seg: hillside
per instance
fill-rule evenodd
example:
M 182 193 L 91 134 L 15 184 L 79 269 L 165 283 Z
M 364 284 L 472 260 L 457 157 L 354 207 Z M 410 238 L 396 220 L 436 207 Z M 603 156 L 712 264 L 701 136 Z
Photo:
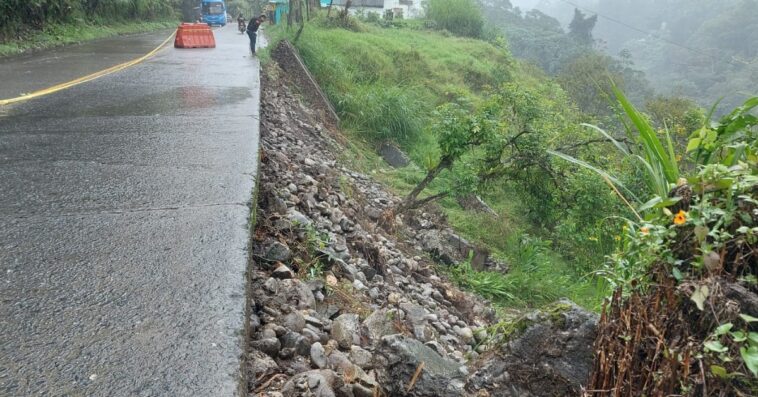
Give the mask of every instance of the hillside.
M 610 226 L 601 214 L 594 213 L 582 203 L 570 203 L 562 197 L 592 196 L 593 200 L 613 202 L 600 181 L 588 175 L 573 175 L 561 181 L 556 177 L 566 166 L 547 157 L 543 149 L 572 145 L 591 134 L 578 127 L 582 116 L 571 107 L 561 88 L 537 71 L 514 60 L 506 48 L 475 39 L 455 37 L 412 27 L 398 29 L 361 25 L 361 31 L 324 27 L 315 22 L 306 28 L 297 44 L 303 58 L 343 118 L 343 126 L 351 138 L 351 148 L 344 159 L 360 170 L 371 173 L 400 196 L 407 194 L 441 158 L 438 137 L 430 126 L 441 105 L 453 101 L 473 107 L 490 100 L 500 86 L 510 98 L 522 100 L 520 110 L 533 112 L 528 119 L 513 114 L 513 134 L 519 127 L 540 129 L 524 141 L 519 152 L 513 151 L 513 156 L 530 156 L 538 162 L 529 167 L 525 162 L 497 171 L 500 175 L 487 181 L 461 181 L 469 165 L 479 160 L 475 151 L 465 156 L 459 167 L 444 171 L 430 186 L 427 196 L 445 195 L 437 204 L 449 220 L 466 238 L 490 250 L 511 268 L 507 277 L 494 273 L 480 276 L 491 281 L 478 287 L 486 296 L 496 296 L 519 307 L 541 305 L 562 297 L 569 297 L 588 307 L 597 307 L 604 287 L 591 274 L 594 265 L 601 262 L 594 253 L 599 250 L 610 253 L 614 238 L 603 231 Z M 396 169 L 388 166 L 374 153 L 385 142 L 397 143 L 412 159 L 412 165 Z M 496 211 L 496 216 L 463 210 L 458 199 L 476 191 Z M 572 183 L 581 179 L 582 187 Z
M 307 84 L 286 45 L 278 45 L 263 75 L 261 134 L 262 159 L 253 252 L 250 350 L 248 364 L 249 393 L 256 396 L 354 396 L 399 395 L 448 397 L 487 394 L 520 397 L 576 394 L 591 365 L 590 348 L 597 316 L 566 301 L 549 305 L 544 312 L 511 312 L 500 304 L 496 305 L 458 287 L 477 280 L 476 274 L 465 271 L 468 249 L 487 255 L 456 233 L 433 207 L 395 215 L 394 208 L 403 200 L 374 178 L 375 173 L 357 171 L 347 159 L 358 153 L 351 141 L 321 113 L 320 99 L 301 89 Z M 505 270 L 503 264 L 490 257 L 482 262 L 493 269 Z M 510 372 L 515 378 L 503 382 Z
M 719 100 L 718 113 L 723 114 L 738 106 L 758 90 L 754 79 L 750 77 L 756 73 L 756 54 L 754 46 L 747 44 L 755 41 L 758 4 L 755 0 L 704 1 L 672 0 L 664 1 L 648 0 L 631 2 L 624 0 L 579 0 L 571 2 L 560 0 L 522 1 L 484 1 L 485 15 L 498 29 L 503 29 L 519 43 L 523 43 L 521 31 L 530 32 L 524 39 L 534 45 L 520 48 L 528 58 L 535 59 L 535 49 L 558 49 L 550 66 L 552 72 L 560 68 L 576 51 L 560 49 L 554 45 L 558 42 L 571 49 L 577 48 L 563 34 L 571 31 L 570 24 L 576 8 L 589 17 L 598 16 L 591 30 L 593 48 L 608 56 L 630 63 L 651 82 L 656 94 L 664 96 L 684 96 L 709 109 Z M 551 43 L 540 40 L 551 36 L 556 42 Z
M 462 384 L 465 391 L 494 392 L 508 383 L 527 395 L 520 385 L 535 374 L 505 365 L 497 359 L 551 340 L 555 325 L 538 325 L 522 319 L 559 319 L 579 341 L 598 331 L 593 350 L 586 344 L 560 347 L 581 367 L 590 351 L 603 352 L 594 358 L 593 368 L 581 368 L 593 390 L 606 390 L 612 385 L 633 395 L 659 390 L 688 395 L 750 394 L 755 390 L 756 346 L 748 337 L 754 330 L 756 255 L 753 245 L 756 161 L 754 99 L 714 122 L 688 101 L 663 97 L 647 103 L 648 115 L 640 112 L 618 86 L 611 83 L 581 92 L 593 79 L 581 80 L 583 73 L 551 75 L 511 54 L 506 37 L 482 31 L 473 38 L 468 30 L 452 34 L 436 19 L 421 21 L 358 19 L 338 15 L 331 18 L 318 17 L 303 25 L 299 33 L 281 26 L 269 32 L 273 40 L 297 38 L 294 45 L 342 119 L 341 130 L 330 135 L 336 142 L 332 166 L 347 174 L 339 189 L 361 193 L 359 202 L 376 203 L 380 210 L 367 213 L 394 247 L 423 261 L 424 272 L 489 300 L 498 315 L 471 326 L 496 337 L 484 344 L 497 355 L 467 355 L 465 345 L 447 345 L 437 353 L 474 367 Z M 593 318 L 552 316 L 554 301 L 564 297 L 602 314 L 597 329 Z M 567 378 L 538 352 L 536 366 L 545 365 L 553 386 L 567 382 L 569 389 L 542 389 L 543 395 L 563 395 L 586 382 Z M 370 282 L 365 293 L 353 282 L 352 294 L 366 305 L 385 305 L 380 290 L 388 287 Z M 389 341 L 363 346 L 382 357 L 393 357 L 408 345 Z M 594 62 L 603 55 L 590 54 L 575 66 L 580 72 L 590 65 L 599 76 L 619 61 Z M 416 379 L 423 365 L 402 359 L 393 362 L 408 369 L 401 375 Z M 415 315 L 407 304 L 399 327 L 412 336 Z M 518 380 L 495 380 L 479 371 L 506 372 L 521 371 Z M 658 355 L 661 345 L 673 349 L 685 338 L 689 343 L 680 356 Z M 448 228 L 447 237 L 430 239 L 427 228 Z M 647 380 L 647 367 L 659 368 L 667 375 Z M 436 335 L 413 335 L 429 344 L 448 331 Z M 396 386 L 362 383 L 384 393 Z M 358 254 L 375 267 L 373 250 Z M 355 306 L 341 312 L 357 313 L 360 321 L 369 320 Z M 367 374 L 374 381 L 388 375 L 379 370 Z M 579 100 L 599 95 L 593 107 Z M 345 347 L 331 346 L 326 354 L 336 354 Z M 413 395 L 438 395 L 426 388 Z M 417 287 L 410 286 L 390 308 Z M 634 75 L 633 68 L 610 70 Z M 445 0 L 431 2 L 431 7 L 450 4 Z M 411 265 L 399 271 L 415 276 Z M 305 208 L 302 199 L 293 201 L 296 208 Z M 544 318 L 530 311 L 542 307 Z M 616 360 L 625 351 L 639 352 Z M 319 269 L 308 277 L 323 278 Z M 476 19 L 461 24 L 476 27 Z M 704 310 L 705 304 L 712 305 L 713 314 Z M 288 80 L 280 70 L 277 81 Z M 564 302 L 559 314 L 572 305 Z M 441 395 L 462 395 L 460 390 Z

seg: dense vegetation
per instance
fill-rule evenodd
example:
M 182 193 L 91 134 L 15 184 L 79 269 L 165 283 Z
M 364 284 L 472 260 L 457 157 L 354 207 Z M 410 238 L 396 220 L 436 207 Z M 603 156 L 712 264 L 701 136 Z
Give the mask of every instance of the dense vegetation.
M 589 120 L 578 110 L 557 83 L 546 78 L 538 69 L 514 60 L 502 40 L 487 41 L 454 36 L 425 21 L 402 21 L 350 24 L 351 29 L 332 27 L 340 24 L 320 18 L 307 25 L 296 45 L 341 115 L 345 128 L 353 134 L 353 142 L 359 142 L 347 158 L 366 170 L 382 170 L 376 175 L 402 195 L 410 194 L 431 173 L 436 174 L 416 197 L 420 202 L 435 198 L 454 226 L 468 238 L 489 247 L 512 267 L 509 274 L 479 273 L 465 267 L 456 270 L 459 279 L 486 295 L 515 306 L 536 306 L 566 295 L 589 307 L 597 307 L 605 291 L 601 280 L 593 275 L 616 244 L 618 222 L 608 215 L 624 211 L 607 184 L 588 171 L 576 173 L 571 165 L 548 155 L 546 149 L 556 149 L 604 162 L 612 147 L 597 140 L 593 132 L 579 123 Z M 372 153 L 375 145 L 388 140 L 401 144 L 417 165 L 399 170 L 386 170 Z M 480 194 L 499 214 L 497 218 L 463 210 L 456 200 L 473 192 Z M 596 208 L 607 208 L 607 214 Z
M 597 50 L 593 31 L 598 18 L 576 11 L 566 32 L 558 21 L 538 11 L 527 13 L 490 3 L 486 16 L 506 29 L 484 27 L 477 35 L 466 29 L 454 31 L 448 26 L 470 26 L 468 13 L 430 13 L 427 21 L 385 21 L 375 17 L 349 23 L 318 19 L 306 27 L 297 44 L 305 60 L 335 104 L 354 145 L 346 160 L 372 173 L 407 198 L 397 209 L 400 213 L 435 201 L 462 235 L 488 247 L 512 266 L 507 274 L 477 271 L 465 264 L 449 270 L 454 280 L 509 308 L 541 305 L 564 295 L 598 310 L 600 300 L 615 289 L 614 301 L 602 327 L 602 347 L 610 358 L 631 350 L 648 353 L 597 362 L 592 385 L 600 390 L 611 381 L 634 396 L 665 389 L 674 394 L 701 395 L 707 383 L 711 392 L 734 391 L 755 393 L 754 375 L 758 372 L 758 334 L 752 333 L 756 320 L 745 313 L 730 313 L 720 288 L 731 283 L 756 292 L 756 187 L 758 183 L 755 98 L 717 122 L 690 98 L 655 95 L 644 74 L 635 68 L 628 51 L 615 58 Z M 387 170 L 372 152 L 383 141 L 394 141 L 408 151 L 416 164 L 400 170 Z M 498 217 L 463 210 L 458 200 L 474 192 L 480 195 L 496 210 Z M 659 345 L 687 339 L 691 343 L 680 354 L 656 355 Z M 642 339 L 628 338 L 635 324 L 653 324 Z M 653 367 L 670 375 L 643 381 L 625 382 L 647 376 Z M 447 0 L 442 10 L 457 9 Z M 621 314 L 632 322 L 616 321 Z
M 39 0 L 35 1 L 19 0 L 1 0 L 0 5 L 0 41 L 18 36 L 29 30 L 41 30 L 54 25 L 74 22 L 79 23 L 90 22 L 94 23 L 118 20 L 156 20 L 175 16 L 175 11 L 179 1 L 148 0 Z
M 636 68 L 643 72 L 660 93 L 678 93 L 696 101 L 702 106 L 709 107 L 721 98 L 725 97 L 718 108 L 719 114 L 727 113 L 758 90 L 758 81 L 754 77 L 758 69 L 758 53 L 754 44 L 758 38 L 758 0 L 697 1 L 687 0 L 642 0 L 638 1 L 618 0 L 577 0 L 572 3 L 582 7 L 584 13 L 601 15 L 593 31 L 594 48 L 619 59 L 624 58 L 634 61 Z M 536 6 L 538 10 L 525 12 L 511 7 L 508 1 L 490 2 L 503 7 L 497 15 L 499 27 L 504 27 L 515 42 L 523 37 L 529 42 L 529 35 L 516 36 L 510 33 L 530 31 L 536 39 L 555 32 L 555 27 L 569 26 L 576 8 L 568 2 L 513 0 L 514 5 Z M 520 17 L 534 22 L 534 15 L 539 15 L 540 27 L 535 24 L 526 25 L 507 21 Z
M 130 33 L 151 30 L 173 26 L 183 13 L 188 20 L 193 18 L 195 1 L 189 0 L 6 0 L 0 0 L 0 55 L 13 54 L 29 49 L 40 48 L 81 41 L 123 33 Z

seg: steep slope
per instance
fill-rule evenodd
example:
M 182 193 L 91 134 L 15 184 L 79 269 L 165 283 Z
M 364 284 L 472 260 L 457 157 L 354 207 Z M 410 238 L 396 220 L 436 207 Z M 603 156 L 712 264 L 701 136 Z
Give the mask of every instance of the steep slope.
M 423 211 L 396 218 L 391 210 L 400 200 L 370 177 L 353 171 L 337 158 L 347 142 L 337 130 L 325 126 L 318 114 L 293 94 L 290 80 L 274 65 L 269 65 L 263 83 L 262 106 L 262 151 L 261 188 L 253 253 L 255 266 L 252 273 L 250 388 L 252 395 L 275 396 L 374 396 L 378 395 L 447 396 L 484 395 L 526 396 L 563 395 L 569 390 L 576 392 L 587 376 L 590 362 L 589 345 L 594 337 L 595 316 L 564 302 L 547 315 L 536 314 L 506 322 L 498 322 L 491 304 L 456 287 L 432 259 L 443 253 L 456 262 L 463 260 L 457 249 L 462 241 L 451 242 L 452 232 L 438 215 Z

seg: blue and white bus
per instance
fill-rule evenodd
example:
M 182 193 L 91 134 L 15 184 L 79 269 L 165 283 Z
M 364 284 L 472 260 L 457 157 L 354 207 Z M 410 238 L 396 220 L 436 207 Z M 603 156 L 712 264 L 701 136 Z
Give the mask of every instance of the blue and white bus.
M 216 25 L 221 26 L 225 26 L 227 22 L 227 12 L 225 4 L 223 0 L 202 0 L 201 5 L 202 22 L 206 23 L 211 26 Z

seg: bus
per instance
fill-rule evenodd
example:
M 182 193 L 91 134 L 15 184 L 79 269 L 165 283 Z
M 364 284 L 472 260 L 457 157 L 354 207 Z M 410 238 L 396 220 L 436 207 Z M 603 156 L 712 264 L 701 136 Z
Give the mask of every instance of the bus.
M 201 5 L 202 22 L 206 23 L 211 26 L 216 25 L 221 26 L 225 26 L 227 22 L 227 13 L 225 4 L 223 0 L 202 0 Z

